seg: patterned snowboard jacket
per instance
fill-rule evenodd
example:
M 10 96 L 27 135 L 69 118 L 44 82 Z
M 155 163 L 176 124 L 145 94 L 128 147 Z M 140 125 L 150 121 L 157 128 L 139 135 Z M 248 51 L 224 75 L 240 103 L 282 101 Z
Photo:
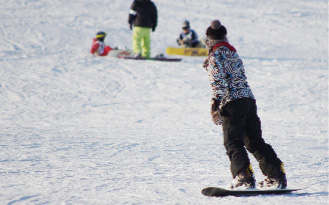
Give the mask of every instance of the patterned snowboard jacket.
M 253 94 L 247 82 L 247 78 L 245 74 L 245 71 L 242 60 L 241 60 L 233 46 L 226 42 L 222 42 L 214 46 L 213 51 L 209 53 L 208 57 L 205 61 L 203 66 L 208 73 L 211 84 L 213 98 L 220 101 L 220 109 L 227 103 L 237 99 L 244 98 L 250 98 L 255 99 Z

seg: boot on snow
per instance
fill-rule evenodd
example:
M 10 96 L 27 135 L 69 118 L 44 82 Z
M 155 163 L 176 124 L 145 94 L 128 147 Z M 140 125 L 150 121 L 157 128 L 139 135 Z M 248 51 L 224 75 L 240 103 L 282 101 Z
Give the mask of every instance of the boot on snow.
M 256 180 L 255 180 L 253 171 L 251 167 L 246 168 L 248 169 L 242 169 L 236 176 L 229 186 L 230 189 L 234 189 L 238 188 L 247 189 L 255 188 L 255 184 Z
M 283 167 L 283 163 L 282 163 L 279 171 L 275 175 L 271 176 L 266 176 L 265 179 L 258 184 L 258 187 L 263 189 L 268 188 L 272 188 L 285 189 L 287 186 L 287 181 L 285 172 Z

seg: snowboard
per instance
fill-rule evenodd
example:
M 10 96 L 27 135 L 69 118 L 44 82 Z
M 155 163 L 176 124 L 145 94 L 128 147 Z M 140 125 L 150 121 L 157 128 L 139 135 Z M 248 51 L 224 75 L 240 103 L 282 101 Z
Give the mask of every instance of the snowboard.
M 167 47 L 166 49 L 166 53 L 170 55 L 177 55 L 194 56 L 207 56 L 208 54 L 208 50 L 205 48 L 191 48 L 173 47 Z
M 126 57 L 133 57 L 134 55 L 132 50 L 124 49 L 126 50 L 120 49 L 115 49 L 111 50 L 108 54 L 108 56 L 113 57 L 121 58 Z
M 216 197 L 235 196 L 248 196 L 267 195 L 277 195 L 288 194 L 295 191 L 302 190 L 300 189 L 254 189 L 236 190 L 232 190 L 223 188 L 215 187 L 207 187 L 202 190 L 202 194 L 206 196 L 212 197 Z
M 127 56 L 123 57 L 119 57 L 124 59 L 139 60 L 146 60 L 161 61 L 176 62 L 178 62 L 182 60 L 181 58 L 176 58 L 160 57 L 153 57 L 149 58 L 141 57 L 136 57 Z
M 160 54 L 155 57 L 148 58 L 142 57 L 134 57 L 135 54 L 134 54 L 132 50 L 113 49 L 115 50 L 111 50 L 108 54 L 108 56 L 113 57 L 121 58 L 124 59 L 141 60 L 147 60 L 164 61 L 180 61 L 183 59 L 179 58 L 170 58 L 166 57 L 162 54 Z

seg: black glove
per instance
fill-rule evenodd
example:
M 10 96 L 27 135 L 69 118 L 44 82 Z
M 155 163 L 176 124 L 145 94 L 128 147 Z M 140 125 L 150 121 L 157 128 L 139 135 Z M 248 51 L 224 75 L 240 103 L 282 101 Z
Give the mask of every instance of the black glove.
M 189 46 L 190 42 L 188 41 L 183 41 L 183 45 L 188 46 Z
M 181 46 L 180 41 L 179 39 L 176 40 L 179 46 L 180 44 Z
M 213 111 L 215 111 L 219 110 L 220 102 L 220 101 L 214 98 L 212 98 L 211 103 L 211 110 Z
M 154 32 L 156 28 L 154 27 L 152 27 L 152 32 Z
M 219 104 L 220 106 L 220 101 L 216 99 L 213 98 L 211 101 L 211 111 L 212 119 L 214 123 L 214 124 L 219 125 L 221 125 L 223 121 L 223 119 L 220 113 Z
M 130 24 L 130 30 L 132 30 L 133 26 L 134 25 Z

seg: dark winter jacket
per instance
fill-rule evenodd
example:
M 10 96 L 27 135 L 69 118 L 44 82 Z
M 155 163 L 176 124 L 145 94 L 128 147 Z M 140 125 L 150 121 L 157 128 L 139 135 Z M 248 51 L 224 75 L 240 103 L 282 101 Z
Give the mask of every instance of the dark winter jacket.
M 134 0 L 134 1 L 131 6 L 131 9 L 129 13 L 129 17 L 128 22 L 132 28 L 132 25 L 140 27 L 148 28 L 152 28 L 153 32 L 157 26 L 157 9 L 154 3 L 150 0 Z
M 254 99 L 254 96 L 247 82 L 247 78 L 245 74 L 245 70 L 242 61 L 238 55 L 234 47 L 227 42 L 223 42 L 214 46 L 213 51 L 209 53 L 209 55 L 205 62 L 203 66 L 208 72 L 212 88 L 213 98 L 220 102 L 220 107 L 222 107 L 227 103 L 232 101 L 236 99 L 245 98 L 250 98 Z
M 179 40 L 190 40 L 192 45 L 192 47 L 198 46 L 197 45 L 199 41 L 198 40 L 198 36 L 196 32 L 194 30 L 190 29 L 188 33 L 186 33 L 182 32 L 179 36 Z M 180 45 L 179 42 L 178 44 Z

